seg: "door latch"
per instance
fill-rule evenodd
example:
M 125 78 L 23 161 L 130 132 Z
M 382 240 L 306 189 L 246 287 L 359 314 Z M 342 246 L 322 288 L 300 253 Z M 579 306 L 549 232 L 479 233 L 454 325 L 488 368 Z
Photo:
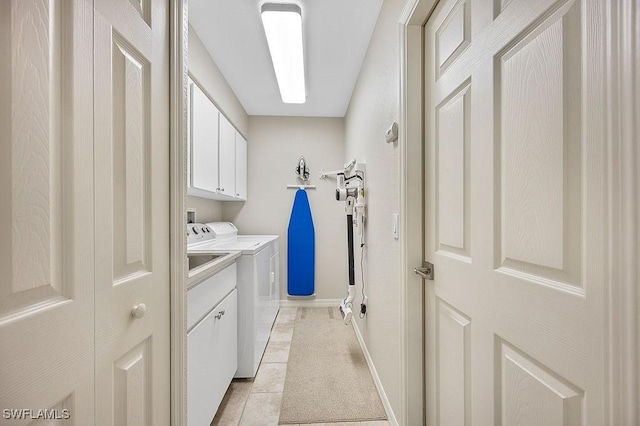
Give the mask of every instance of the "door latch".
M 434 280 L 434 266 L 432 263 L 428 262 L 423 262 L 423 267 L 419 268 L 414 268 L 414 273 L 421 276 L 423 279 L 428 280 Z

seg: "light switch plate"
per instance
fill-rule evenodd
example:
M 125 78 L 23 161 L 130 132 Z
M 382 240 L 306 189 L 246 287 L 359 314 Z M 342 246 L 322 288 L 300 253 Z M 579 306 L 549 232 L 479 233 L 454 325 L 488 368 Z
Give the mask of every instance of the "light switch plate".
M 196 210 L 193 208 L 187 208 L 187 223 L 196 223 Z
M 396 239 L 400 238 L 399 237 L 399 213 L 398 215 L 397 213 L 392 215 L 392 229 L 393 237 Z

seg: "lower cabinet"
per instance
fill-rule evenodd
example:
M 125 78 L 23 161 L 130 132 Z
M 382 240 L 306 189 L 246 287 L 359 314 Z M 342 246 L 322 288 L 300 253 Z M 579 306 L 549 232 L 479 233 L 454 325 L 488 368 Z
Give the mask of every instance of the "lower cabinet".
M 193 426 L 209 425 L 213 418 L 233 378 L 237 368 L 237 317 L 237 291 L 235 288 L 203 318 L 188 334 L 187 374 L 188 408 L 188 425 Z

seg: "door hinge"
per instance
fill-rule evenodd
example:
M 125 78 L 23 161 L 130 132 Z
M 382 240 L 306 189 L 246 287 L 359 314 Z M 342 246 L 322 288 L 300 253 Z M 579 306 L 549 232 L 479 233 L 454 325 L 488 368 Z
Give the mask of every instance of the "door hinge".
M 428 280 L 434 280 L 434 266 L 432 263 L 428 262 L 423 262 L 423 267 L 419 268 L 414 268 L 414 273 L 421 276 L 423 279 Z

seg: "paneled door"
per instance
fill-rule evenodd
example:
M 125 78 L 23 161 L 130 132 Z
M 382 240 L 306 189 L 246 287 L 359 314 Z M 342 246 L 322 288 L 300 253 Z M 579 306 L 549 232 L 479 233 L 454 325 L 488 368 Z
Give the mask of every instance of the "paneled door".
M 95 203 L 96 237 L 96 424 L 113 425 L 169 425 L 170 378 L 169 295 L 169 221 L 168 68 L 168 9 L 166 0 L 95 0 Z
M 434 281 L 425 280 L 427 298 L 425 319 L 426 341 L 427 425 L 606 425 L 605 381 L 606 333 L 606 207 L 607 193 L 603 120 L 603 0 L 440 0 L 425 27 L 425 261 L 433 263 Z
M 68 418 L 64 424 L 90 425 L 94 418 L 94 321 L 93 184 L 93 34 L 92 0 L 2 0 L 0 4 L 0 145 L 0 424 L 31 424 L 33 418 Z

